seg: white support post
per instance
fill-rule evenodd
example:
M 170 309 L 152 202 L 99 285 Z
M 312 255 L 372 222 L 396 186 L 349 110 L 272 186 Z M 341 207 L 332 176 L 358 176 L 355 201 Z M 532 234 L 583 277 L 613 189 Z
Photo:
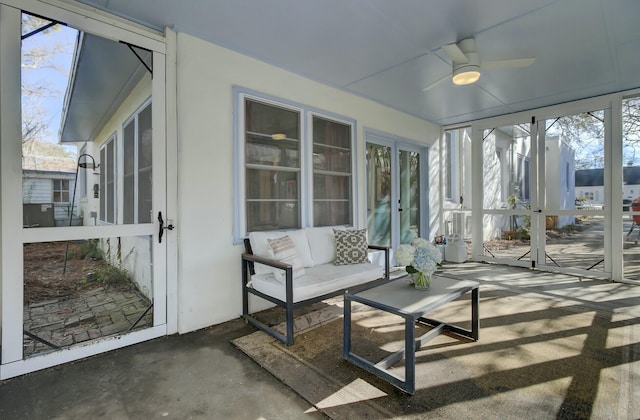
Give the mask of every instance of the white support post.
M 0 265 L 0 288 L 2 299 L 1 307 L 2 335 L 2 366 L 23 359 L 23 261 L 22 226 L 22 177 L 21 124 L 21 39 L 21 10 L 0 4 L 0 84 L 2 91 L 0 98 Z

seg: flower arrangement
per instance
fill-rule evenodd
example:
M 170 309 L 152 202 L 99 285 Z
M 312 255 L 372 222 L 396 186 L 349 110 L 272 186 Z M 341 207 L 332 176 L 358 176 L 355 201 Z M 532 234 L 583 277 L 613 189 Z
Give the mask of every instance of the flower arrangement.
M 416 288 L 428 288 L 430 285 L 429 277 L 434 273 L 438 265 L 442 260 L 442 254 L 434 244 L 422 238 L 416 238 L 409 244 L 400 245 L 396 253 L 396 258 L 399 264 L 407 266 L 404 268 L 410 274 L 415 274 L 415 284 Z

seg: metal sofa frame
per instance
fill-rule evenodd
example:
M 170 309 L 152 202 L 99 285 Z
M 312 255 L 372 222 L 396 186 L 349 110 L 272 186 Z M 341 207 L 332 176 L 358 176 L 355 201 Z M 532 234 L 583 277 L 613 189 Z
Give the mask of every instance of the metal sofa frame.
M 293 270 L 291 265 L 274 260 L 260 257 L 253 255 L 249 239 L 245 237 L 244 242 L 246 252 L 242 254 L 242 279 L 243 317 L 247 322 L 270 335 L 288 346 L 294 345 L 294 310 L 317 302 L 349 292 L 359 291 L 382 283 L 389 280 L 389 246 L 368 245 L 369 249 L 385 251 L 385 273 L 383 277 L 349 288 L 344 288 L 298 302 L 293 302 Z M 248 284 L 250 275 L 254 274 L 254 263 L 259 263 L 285 271 L 286 302 L 256 290 Z M 249 314 L 249 294 L 255 295 L 285 309 L 286 331 L 284 335 Z

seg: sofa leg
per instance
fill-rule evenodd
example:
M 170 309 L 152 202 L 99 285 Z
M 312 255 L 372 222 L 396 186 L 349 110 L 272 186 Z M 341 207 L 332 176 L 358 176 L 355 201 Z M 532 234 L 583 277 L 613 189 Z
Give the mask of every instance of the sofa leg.
M 291 304 L 287 304 L 286 311 L 286 340 L 285 345 L 289 346 L 293 345 L 294 341 L 294 313 L 293 308 Z

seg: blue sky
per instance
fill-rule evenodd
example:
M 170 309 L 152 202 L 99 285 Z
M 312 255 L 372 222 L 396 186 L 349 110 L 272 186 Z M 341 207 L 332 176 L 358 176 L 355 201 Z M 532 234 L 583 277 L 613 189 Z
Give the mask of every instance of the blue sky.
M 47 96 L 36 99 L 36 104 L 43 112 L 45 116 L 45 121 L 48 126 L 47 132 L 41 140 L 57 143 L 64 96 L 67 86 L 70 68 L 77 34 L 77 30 L 59 25 L 57 29 L 36 34 L 22 41 L 22 53 L 35 49 L 53 50 L 56 46 L 64 47 L 63 51 L 52 55 L 42 67 L 35 69 L 22 67 L 22 86 L 46 86 Z

